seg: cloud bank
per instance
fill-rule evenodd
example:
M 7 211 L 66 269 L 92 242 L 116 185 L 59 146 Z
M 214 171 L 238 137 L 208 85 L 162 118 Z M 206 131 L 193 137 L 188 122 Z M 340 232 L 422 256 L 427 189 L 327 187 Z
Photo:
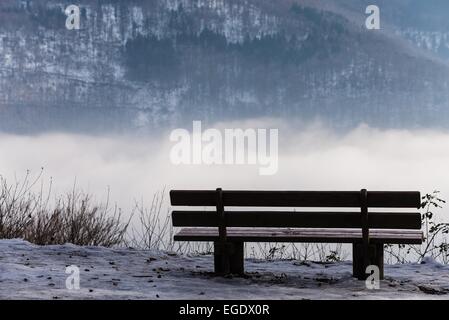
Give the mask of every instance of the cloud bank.
M 36 175 L 44 167 L 44 180 L 53 177 L 53 191 L 59 193 L 71 190 L 76 178 L 76 185 L 83 190 L 94 194 L 97 199 L 105 199 L 109 186 L 111 199 L 126 211 L 131 208 L 135 200 L 150 202 L 154 192 L 165 189 L 214 189 L 219 186 L 225 189 L 326 190 L 357 190 L 364 188 L 375 190 L 418 190 L 424 193 L 439 189 L 444 197 L 449 195 L 449 133 L 436 131 L 388 130 L 379 130 L 363 126 L 344 134 L 334 132 L 320 126 L 296 127 L 277 120 L 264 119 L 251 121 L 215 124 L 214 128 L 279 128 L 279 168 L 277 174 L 270 176 L 260 176 L 256 165 L 173 165 L 170 160 L 170 149 L 173 143 L 169 139 L 170 131 L 156 137 L 116 136 L 90 136 L 59 134 L 51 134 L 36 136 L 22 136 L 0 135 L 0 174 L 10 180 L 24 176 L 28 169 Z

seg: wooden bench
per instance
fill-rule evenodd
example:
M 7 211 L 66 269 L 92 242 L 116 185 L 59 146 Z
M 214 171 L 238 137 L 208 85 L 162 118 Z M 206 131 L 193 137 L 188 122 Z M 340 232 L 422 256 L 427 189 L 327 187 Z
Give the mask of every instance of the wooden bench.
M 384 244 L 421 244 L 424 238 L 421 230 L 421 217 L 419 212 L 406 212 L 390 209 L 420 208 L 421 201 L 419 192 L 385 191 L 313 191 L 227 191 L 218 189 L 211 191 L 171 190 L 170 197 L 172 206 L 202 207 L 203 211 L 176 210 L 172 212 L 173 227 L 183 227 L 174 237 L 174 241 L 201 241 L 214 242 L 214 258 L 215 272 L 219 274 L 242 274 L 244 270 L 244 242 L 348 243 L 353 245 L 353 275 L 359 279 L 366 279 L 366 266 L 375 265 L 379 267 L 381 279 L 383 279 L 383 254 Z M 296 211 L 285 208 L 352 208 L 352 211 Z M 263 208 L 281 207 L 284 210 L 269 211 Z M 375 212 L 367 211 L 370 208 L 388 208 Z M 214 211 L 204 211 L 204 207 L 215 207 Z M 235 207 L 233 211 L 226 211 L 224 207 Z M 247 211 L 250 206 L 253 210 Z

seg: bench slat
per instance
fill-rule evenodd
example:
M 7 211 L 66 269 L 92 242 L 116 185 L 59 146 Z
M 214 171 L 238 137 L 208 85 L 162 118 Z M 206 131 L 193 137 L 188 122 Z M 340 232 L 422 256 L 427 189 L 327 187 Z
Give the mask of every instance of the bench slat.
M 360 207 L 360 191 L 224 191 L 223 193 L 223 198 L 224 206 L 249 207 L 355 207 Z M 368 207 L 375 208 L 419 208 L 421 203 L 420 193 L 416 191 L 368 191 Z M 216 206 L 216 191 L 202 190 L 173 190 L 169 192 L 172 206 Z
M 318 229 L 308 228 L 304 229 L 298 228 L 267 229 L 251 228 L 228 228 L 227 236 L 229 241 L 248 242 L 280 242 L 317 243 L 357 243 L 362 241 L 362 234 L 361 230 L 349 229 Z M 375 243 L 402 244 L 422 244 L 423 232 L 416 230 L 378 230 L 374 229 L 370 231 L 370 242 Z M 174 241 L 218 241 L 218 232 L 217 228 L 184 228 L 174 236 Z
M 303 228 L 361 228 L 361 216 L 360 212 L 297 212 L 275 211 L 229 211 L 226 213 L 227 227 L 280 227 Z M 370 212 L 368 218 L 368 223 L 370 228 L 383 229 L 421 229 L 421 215 L 417 212 Z M 219 226 L 220 221 L 215 211 L 172 211 L 173 226 L 178 227 L 212 227 Z

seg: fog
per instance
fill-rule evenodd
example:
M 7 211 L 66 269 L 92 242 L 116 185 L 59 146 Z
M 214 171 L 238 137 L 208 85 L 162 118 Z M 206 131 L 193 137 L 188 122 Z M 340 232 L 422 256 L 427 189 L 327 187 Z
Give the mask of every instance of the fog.
M 343 134 L 334 132 L 316 124 L 303 127 L 290 125 L 281 121 L 268 119 L 241 123 L 217 123 L 214 128 L 279 128 L 279 168 L 277 174 L 269 176 L 260 176 L 257 165 L 173 165 L 170 161 L 170 149 L 174 144 L 169 140 L 170 130 L 153 137 L 143 136 L 90 136 L 56 133 L 34 136 L 0 135 L 0 174 L 9 180 L 23 179 L 28 169 L 34 177 L 44 168 L 42 180 L 47 187 L 51 178 L 54 194 L 70 191 L 75 183 L 77 187 L 94 195 L 97 200 L 105 200 L 110 188 L 110 199 L 128 213 L 136 200 L 150 203 L 154 192 L 175 188 L 182 189 L 210 188 L 221 187 L 225 189 L 324 190 L 357 190 L 364 188 L 375 190 L 418 190 L 423 193 L 440 190 L 444 199 L 449 197 L 449 133 L 435 131 L 379 130 L 363 126 Z

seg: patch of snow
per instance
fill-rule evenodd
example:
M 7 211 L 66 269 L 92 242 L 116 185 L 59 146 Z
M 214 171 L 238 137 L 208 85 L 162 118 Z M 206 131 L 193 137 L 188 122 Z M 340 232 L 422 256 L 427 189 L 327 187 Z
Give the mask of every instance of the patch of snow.
M 449 299 L 449 266 L 440 265 L 429 259 L 424 259 L 424 264 L 385 265 L 386 279 L 382 281 L 379 290 L 367 290 L 364 281 L 358 281 L 352 277 L 352 265 L 350 261 L 328 264 L 287 260 L 269 261 L 248 259 L 244 262 L 247 273 L 244 277 L 218 277 L 213 275 L 213 257 L 209 255 L 193 256 L 176 255 L 174 253 L 128 249 L 112 249 L 100 247 L 81 247 L 69 244 L 52 246 L 38 246 L 19 239 L 0 241 L 0 299 Z M 68 276 L 65 272 L 67 266 L 75 265 L 80 268 L 80 290 L 67 290 L 65 283 Z

